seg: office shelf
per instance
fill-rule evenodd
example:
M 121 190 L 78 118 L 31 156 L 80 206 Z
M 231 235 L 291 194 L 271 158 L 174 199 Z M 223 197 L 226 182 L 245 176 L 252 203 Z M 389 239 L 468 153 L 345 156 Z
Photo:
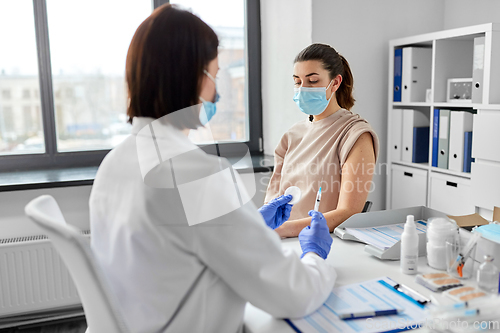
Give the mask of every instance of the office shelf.
M 425 170 L 429 170 L 429 163 L 413 163 L 401 161 L 393 161 L 392 164 L 403 166 L 406 166 L 418 169 Z
M 414 205 L 420 204 L 423 197 L 427 206 L 453 215 L 457 212 L 464 213 L 464 209 L 473 213 L 478 208 L 491 210 L 493 201 L 500 205 L 500 194 L 493 191 L 500 182 L 500 153 L 496 144 L 500 137 L 500 60 L 500 24 L 496 23 L 484 24 L 395 39 L 389 42 L 389 71 L 387 163 L 388 170 L 386 198 L 386 209 L 404 208 L 398 206 L 402 201 L 395 197 L 414 191 L 421 193 L 415 199 Z M 450 112 L 464 111 L 473 113 L 473 138 L 472 157 L 476 157 L 476 162 L 472 164 L 471 174 L 432 166 L 434 108 L 452 111 Z M 406 47 L 423 47 L 432 50 L 432 61 L 428 67 L 421 66 L 417 69 L 431 75 L 427 93 L 418 96 L 404 97 L 402 102 L 394 102 L 394 50 Z M 402 148 L 409 146 L 398 141 L 404 126 L 399 122 L 401 112 L 394 112 L 398 108 L 406 115 L 405 110 L 415 110 L 427 116 L 430 129 L 429 134 L 429 163 L 414 163 L 401 161 L 403 155 Z M 447 102 L 447 81 L 452 78 L 473 78 L 472 94 L 474 102 Z M 439 198 L 444 192 L 465 200 L 457 200 L 457 205 L 449 204 L 450 200 L 443 200 Z M 484 37 L 484 53 L 479 52 L 475 46 L 478 37 Z M 413 87 L 407 81 L 399 88 L 409 96 L 407 87 Z M 482 68 L 482 77 L 476 75 L 477 68 Z M 419 72 L 411 72 L 411 80 Z M 478 65 L 478 54 L 483 55 Z M 398 125 L 393 120 L 398 118 Z M 475 88 L 476 84 L 480 89 Z
M 445 169 L 434 167 L 430 167 L 430 171 L 433 172 L 448 175 L 452 175 L 460 177 L 467 179 L 471 179 L 471 173 L 460 172 L 447 169 Z

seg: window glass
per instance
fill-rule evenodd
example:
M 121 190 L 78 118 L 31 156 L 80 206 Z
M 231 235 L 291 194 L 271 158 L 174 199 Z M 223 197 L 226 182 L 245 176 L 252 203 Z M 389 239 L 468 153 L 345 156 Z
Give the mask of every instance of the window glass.
M 54 97 L 54 109 L 56 122 L 57 148 L 60 152 L 68 151 L 110 149 L 114 147 L 130 134 L 130 125 L 126 123 L 126 105 L 125 62 L 127 53 L 132 37 L 140 23 L 150 15 L 152 10 L 152 2 L 141 0 L 88 0 L 81 2 L 62 0 L 47 0 L 47 9 Z
M 189 9 L 207 23 L 217 33 L 220 43 L 219 53 L 218 57 L 220 70 L 217 76 L 217 88 L 221 97 L 217 105 L 217 112 L 209 124 L 213 138 L 217 141 L 245 141 L 249 139 L 248 123 L 246 59 L 245 24 L 245 0 L 171 0 L 170 3 L 179 5 L 182 9 Z M 190 132 L 190 138 L 197 143 L 202 143 L 210 137 L 202 130 Z
M 33 5 L 32 0 L 17 0 L 15 1 L 0 1 L 0 43 L 1 47 L 0 56 L 0 155 L 36 153 L 45 153 L 45 148 L 40 105 L 38 68 Z

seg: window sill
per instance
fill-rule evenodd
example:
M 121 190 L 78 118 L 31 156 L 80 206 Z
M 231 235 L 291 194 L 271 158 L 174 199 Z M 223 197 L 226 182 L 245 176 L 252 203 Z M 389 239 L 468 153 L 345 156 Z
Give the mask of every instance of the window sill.
M 75 186 L 92 185 L 97 171 L 98 167 L 81 167 L 79 168 L 67 168 L 44 170 L 18 171 L 0 173 L 0 192 L 7 191 L 28 190 L 49 188 Z M 258 172 L 269 172 L 273 170 L 274 161 L 273 156 L 267 155 L 256 155 L 251 157 L 252 161 L 252 165 L 230 160 L 234 165 L 234 169 L 241 173 Z

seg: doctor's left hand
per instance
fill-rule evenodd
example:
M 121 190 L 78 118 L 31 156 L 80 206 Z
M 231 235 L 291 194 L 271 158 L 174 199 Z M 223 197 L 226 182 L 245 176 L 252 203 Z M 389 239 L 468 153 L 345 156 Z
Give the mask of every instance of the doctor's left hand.
M 290 213 L 292 209 L 292 205 L 287 203 L 292 200 L 293 197 L 290 195 L 283 195 L 273 199 L 262 207 L 258 209 L 264 219 L 266 223 L 270 228 L 275 229 L 282 225 L 290 217 Z

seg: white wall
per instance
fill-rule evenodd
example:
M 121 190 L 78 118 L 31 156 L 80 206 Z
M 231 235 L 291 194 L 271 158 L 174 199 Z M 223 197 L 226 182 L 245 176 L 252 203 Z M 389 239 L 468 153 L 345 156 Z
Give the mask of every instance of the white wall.
M 89 215 L 88 202 L 91 189 L 91 186 L 78 186 L 74 187 L 66 187 L 45 189 L 18 191 L 0 192 L 0 238 L 4 239 L 6 238 L 27 236 L 43 234 L 33 222 L 25 216 L 24 209 L 25 205 L 31 200 L 41 195 L 46 194 L 52 195 L 56 199 L 67 222 L 83 230 L 89 230 Z
M 305 118 L 299 110 L 293 101 L 293 82 L 292 78 L 294 57 L 306 46 L 312 43 L 311 0 L 261 0 L 262 72 L 262 87 L 264 146 L 264 150 L 266 154 L 274 155 L 274 150 L 282 135 L 295 123 Z
M 494 22 L 495 23 L 500 23 L 500 1 L 496 0 L 445 0 L 445 9 L 443 23 L 444 21 L 444 29 L 452 29 L 462 27 Z

